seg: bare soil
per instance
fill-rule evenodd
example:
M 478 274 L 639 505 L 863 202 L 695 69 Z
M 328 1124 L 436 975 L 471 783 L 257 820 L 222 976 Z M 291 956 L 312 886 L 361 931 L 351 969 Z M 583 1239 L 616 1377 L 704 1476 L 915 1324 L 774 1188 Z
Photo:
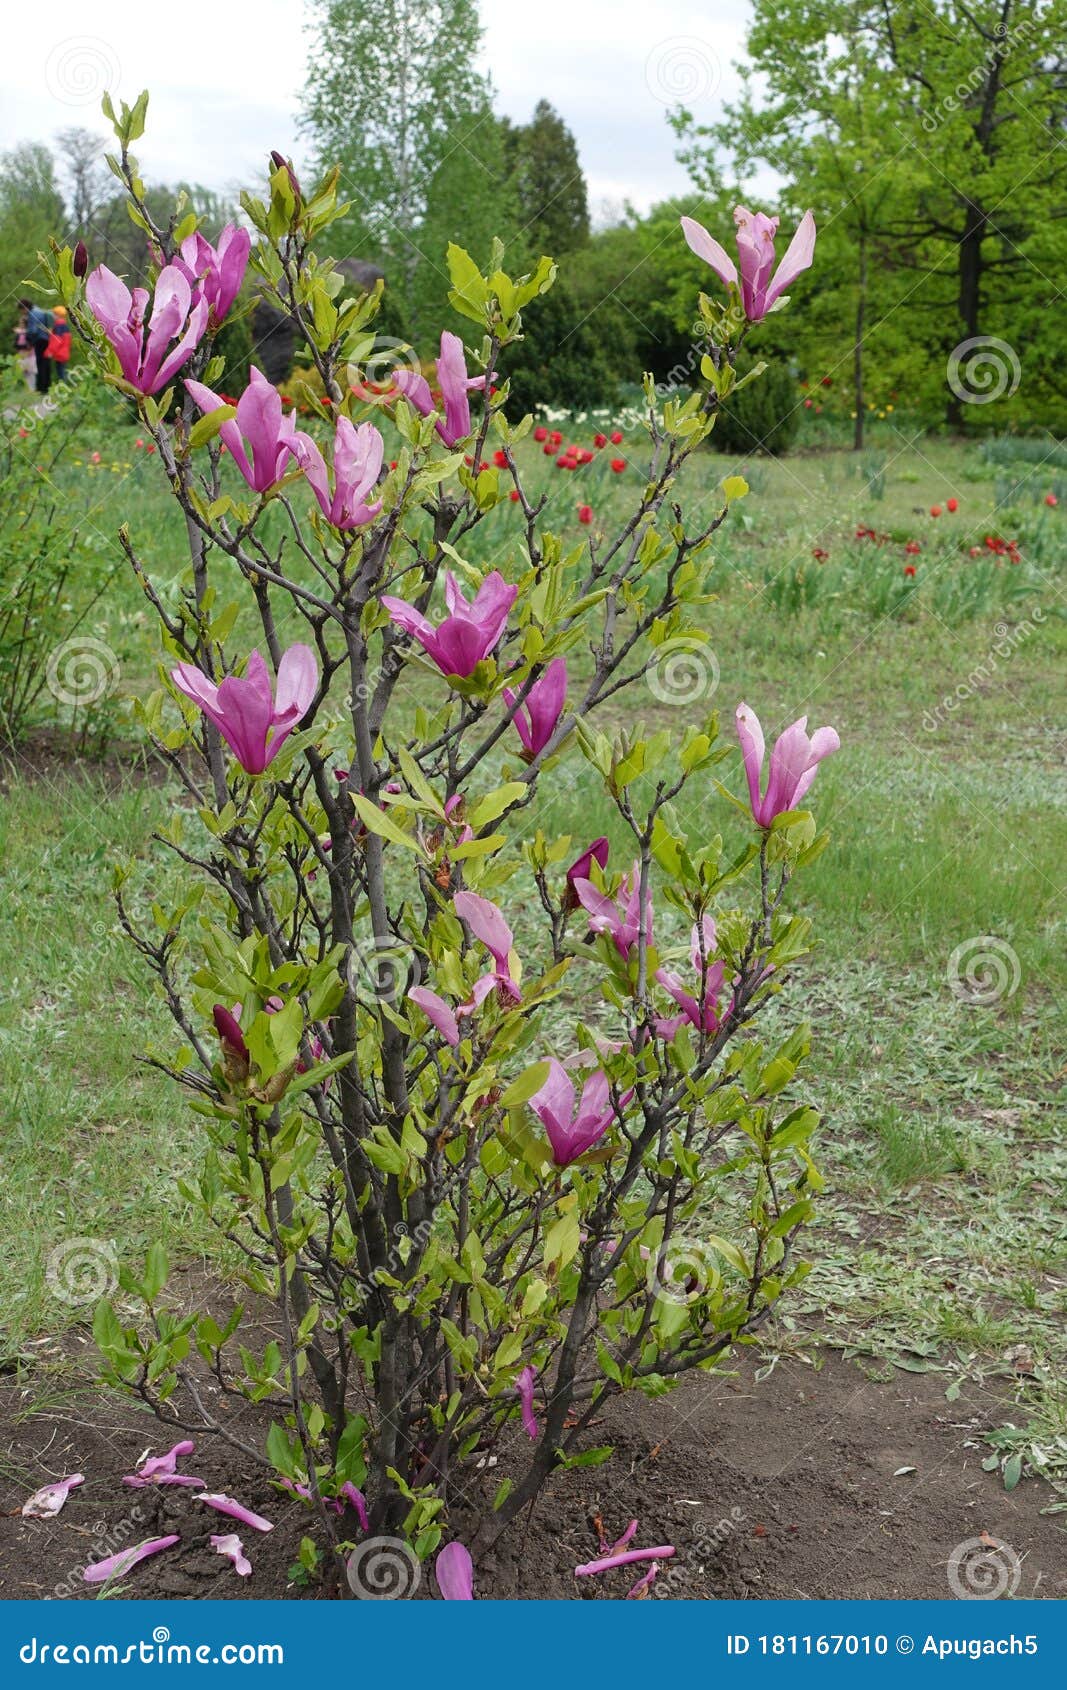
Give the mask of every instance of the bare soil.
M 609 1542 L 636 1516 L 636 1546 L 674 1544 L 678 1555 L 662 1566 L 653 1593 L 668 1598 L 942 1598 L 954 1595 L 947 1568 L 961 1545 L 1000 1543 L 1018 1597 L 1067 1597 L 1064 1516 L 1042 1513 L 1056 1497 L 1038 1480 L 1026 1480 L 1008 1494 L 997 1475 L 983 1472 L 980 1429 L 1012 1417 L 1010 1403 L 978 1389 L 946 1402 L 944 1374 L 897 1372 L 889 1382 L 869 1380 L 855 1365 L 824 1352 L 770 1362 L 750 1350 L 729 1373 L 691 1377 L 669 1396 L 650 1402 L 637 1396 L 608 1406 L 589 1443 L 615 1446 L 609 1463 L 556 1475 L 531 1519 L 522 1519 L 476 1571 L 479 1598 L 619 1599 L 643 1568 L 576 1580 L 573 1568 L 597 1555 L 600 1522 Z M 316 1532 L 306 1506 L 283 1495 L 254 1461 L 217 1439 L 202 1440 L 184 1468 L 276 1522 L 271 1534 L 259 1534 L 228 1521 L 181 1490 L 133 1490 L 120 1482 L 147 1450 L 168 1448 L 174 1437 L 146 1414 L 98 1388 L 76 1388 L 47 1402 L 37 1386 L 11 1381 L 0 1390 L 0 1599 L 91 1596 L 79 1575 L 85 1563 L 150 1537 L 178 1532 L 182 1543 L 131 1570 L 121 1593 L 131 1598 L 309 1598 L 319 1592 L 288 1579 L 302 1536 Z M 76 1470 L 87 1478 L 53 1521 L 24 1520 L 17 1510 L 33 1488 Z M 209 1535 L 234 1529 L 241 1535 L 255 1572 L 244 1580 L 209 1547 Z M 432 1573 L 426 1567 L 417 1595 L 434 1596 Z M 462 1506 L 454 1514 L 454 1528 L 463 1536 Z M 504 1463 L 484 1480 L 496 1488 Z

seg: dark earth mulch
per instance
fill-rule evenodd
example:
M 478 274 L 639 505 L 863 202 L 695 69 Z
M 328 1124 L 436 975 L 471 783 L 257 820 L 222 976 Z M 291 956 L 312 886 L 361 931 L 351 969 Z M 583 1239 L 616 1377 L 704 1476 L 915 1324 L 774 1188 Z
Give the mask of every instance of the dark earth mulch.
M 983 1472 L 979 1429 L 1012 1417 L 1009 1403 L 973 1388 L 948 1404 L 941 1374 L 897 1373 L 889 1383 L 870 1381 L 852 1363 L 824 1355 L 820 1366 L 785 1358 L 770 1371 L 749 1353 L 730 1375 L 691 1377 L 674 1393 L 653 1403 L 636 1397 L 608 1406 L 590 1441 L 616 1446 L 609 1464 L 557 1474 L 531 1520 L 520 1520 L 476 1574 L 479 1598 L 615 1599 L 624 1595 L 642 1568 L 576 1581 L 572 1569 L 598 1553 L 597 1515 L 612 1540 L 634 1515 L 640 1522 L 636 1545 L 675 1543 L 679 1556 L 662 1568 L 655 1593 L 676 1598 L 942 1598 L 952 1596 L 946 1569 L 955 1549 L 986 1535 L 1014 1552 L 1019 1599 L 1067 1597 L 1064 1517 L 1041 1513 L 1056 1497 L 1036 1479 L 1005 1493 L 998 1475 Z M 301 1597 L 314 1594 L 287 1581 L 301 1537 L 312 1530 L 307 1508 L 281 1495 L 254 1461 L 217 1440 L 202 1439 L 184 1467 L 277 1523 L 268 1536 L 227 1521 L 181 1491 L 131 1490 L 120 1483 L 150 1445 L 157 1452 L 175 1440 L 167 1430 L 117 1397 L 85 1388 L 46 1406 L 39 1390 L 11 1382 L 0 1393 L 4 1456 L 0 1464 L 0 1599 L 86 1596 L 78 1571 L 85 1562 L 153 1536 L 180 1531 L 183 1543 L 128 1573 L 122 1594 L 132 1598 Z M 16 1511 L 32 1488 L 78 1469 L 88 1479 L 53 1522 L 23 1520 Z M 242 1580 L 208 1546 L 208 1536 L 234 1529 L 241 1535 L 255 1572 Z M 419 1595 L 434 1595 L 431 1573 L 424 1569 Z M 494 1489 L 503 1465 L 487 1477 Z

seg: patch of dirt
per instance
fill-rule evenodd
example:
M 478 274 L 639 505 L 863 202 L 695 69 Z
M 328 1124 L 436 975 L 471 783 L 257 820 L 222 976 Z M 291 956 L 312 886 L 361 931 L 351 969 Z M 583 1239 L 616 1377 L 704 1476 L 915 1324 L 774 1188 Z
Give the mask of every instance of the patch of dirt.
M 589 1441 L 616 1447 L 610 1463 L 554 1476 L 532 1519 L 521 1519 L 475 1572 L 478 1598 L 619 1599 L 644 1568 L 575 1580 L 574 1567 L 598 1554 L 597 1516 L 610 1542 L 637 1516 L 636 1547 L 674 1543 L 678 1556 L 661 1567 L 654 1594 L 669 1598 L 921 1599 L 951 1597 L 948 1563 L 964 1545 L 958 1576 L 967 1585 L 972 1554 L 985 1560 L 1019 1598 L 1067 1597 L 1063 1526 L 1039 1511 L 1055 1499 L 1047 1486 L 1030 1479 L 1009 1494 L 981 1465 L 980 1429 L 1010 1416 L 1004 1397 L 974 1387 L 947 1404 L 941 1375 L 897 1373 L 890 1382 L 870 1381 L 851 1363 L 825 1355 L 820 1366 L 785 1358 L 759 1380 L 760 1355 L 746 1351 L 734 1373 L 689 1377 L 676 1392 L 651 1402 L 637 1396 L 609 1405 Z M 226 1520 L 182 1490 L 133 1490 L 120 1484 L 146 1451 L 168 1448 L 174 1437 L 146 1414 L 111 1396 L 83 1390 L 23 1418 L 35 1399 L 31 1387 L 7 1384 L 0 1395 L 4 1456 L 0 1464 L 0 1599 L 87 1595 L 79 1570 L 85 1563 L 150 1537 L 178 1531 L 182 1544 L 134 1568 L 123 1581 L 129 1598 L 276 1598 L 314 1595 L 286 1581 L 303 1534 L 314 1533 L 307 1508 L 280 1493 L 255 1461 L 218 1439 L 202 1439 L 183 1467 L 275 1522 L 275 1531 L 263 1535 Z M 17 1510 L 32 1488 L 77 1470 L 87 1479 L 53 1521 L 24 1521 Z M 233 1529 L 241 1535 L 255 1572 L 243 1580 L 209 1548 L 209 1536 Z M 495 1490 L 505 1462 L 477 1482 Z M 457 1535 L 464 1536 L 462 1503 L 451 1516 Z M 428 1567 L 418 1594 L 435 1594 Z

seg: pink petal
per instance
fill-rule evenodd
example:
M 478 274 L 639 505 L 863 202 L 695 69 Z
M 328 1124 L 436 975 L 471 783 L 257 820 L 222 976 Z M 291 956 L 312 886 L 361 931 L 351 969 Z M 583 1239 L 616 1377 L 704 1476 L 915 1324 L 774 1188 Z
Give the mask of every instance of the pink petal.
M 56 1516 L 66 1503 L 70 1490 L 84 1484 L 84 1476 L 78 1473 L 37 1490 L 23 1505 L 21 1511 L 23 1517 L 45 1519 Z
M 369 1520 L 366 1500 L 363 1494 L 352 1482 L 348 1481 L 342 1486 L 341 1494 L 353 1508 L 359 1518 L 361 1526 L 364 1531 L 369 1531 Z
M 533 1411 L 533 1396 L 536 1374 L 532 1366 L 527 1365 L 517 1376 L 515 1381 L 521 1405 L 521 1416 L 524 1428 L 531 1440 L 536 1440 L 539 1436 L 537 1421 Z
M 443 1600 L 473 1600 L 473 1566 L 470 1554 L 463 1544 L 455 1540 L 442 1547 L 435 1560 L 435 1577 Z
M 92 1584 L 103 1584 L 112 1577 L 123 1574 L 141 1561 L 179 1543 L 180 1538 L 176 1533 L 166 1536 L 147 1540 L 136 1546 L 124 1550 L 86 1567 L 83 1574 L 83 1581 Z
M 481 941 L 489 949 L 500 968 L 506 970 L 508 959 L 514 943 L 513 934 L 498 907 L 490 901 L 476 894 L 464 891 L 456 894 L 453 900 L 453 906 L 459 918 L 467 924 L 475 938 Z
M 198 1495 L 194 1500 L 202 1502 L 219 1512 L 236 1519 L 250 1528 L 263 1532 L 268 1532 L 274 1529 L 273 1523 L 243 1506 L 234 1499 L 222 1493 L 205 1493 Z
M 625 1599 L 630 1600 L 642 1598 L 646 1590 L 650 1588 L 656 1577 L 659 1569 L 658 1561 L 653 1561 L 647 1572 L 629 1590 Z
M 682 216 L 681 225 L 686 242 L 694 253 L 708 263 L 722 282 L 727 285 L 737 283 L 737 272 L 735 264 L 725 250 L 700 223 L 693 219 Z
M 758 822 L 762 822 L 762 805 L 760 785 L 765 754 L 765 742 L 759 718 L 743 703 L 737 707 L 735 719 L 750 796 L 750 802 L 754 818 Z
M 575 1576 L 584 1576 L 595 1575 L 619 1566 L 655 1560 L 669 1559 L 676 1554 L 675 1546 L 658 1546 L 650 1549 L 629 1551 L 618 1554 L 610 1554 L 575 1568 Z
M 791 242 L 774 275 L 766 296 L 768 309 L 788 288 L 798 275 L 810 267 L 813 260 L 816 237 L 816 228 L 812 211 L 808 210 L 804 214 Z
M 210 1543 L 217 1553 L 231 1559 L 236 1572 L 241 1576 L 246 1577 L 252 1574 L 252 1565 L 243 1552 L 242 1540 L 235 1534 L 217 1535 L 211 1534 Z
M 456 1016 L 445 1000 L 428 988 L 414 987 L 408 994 L 409 999 L 417 1004 L 448 1044 L 455 1048 L 459 1043 L 459 1030 Z

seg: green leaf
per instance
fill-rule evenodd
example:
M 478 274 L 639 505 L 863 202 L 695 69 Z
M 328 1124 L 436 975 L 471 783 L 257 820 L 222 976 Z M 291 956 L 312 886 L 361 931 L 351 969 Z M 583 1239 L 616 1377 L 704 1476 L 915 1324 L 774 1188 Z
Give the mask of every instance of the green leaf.
M 420 847 L 417 838 L 413 835 L 406 834 L 387 812 L 382 810 L 362 793 L 350 793 L 353 803 L 360 817 L 367 829 L 383 838 L 418 853 Z
M 169 1276 L 169 1265 L 166 1251 L 161 1243 L 157 1242 L 151 1245 L 147 1253 L 143 1288 L 147 1302 L 153 1301 L 166 1284 Z
M 548 1077 L 550 1070 L 550 1063 L 546 1060 L 542 1060 L 528 1068 L 508 1087 L 499 1100 L 501 1107 L 506 1109 L 515 1108 L 525 1102 L 541 1089 Z
M 561 1217 L 548 1229 L 545 1237 L 543 1254 L 546 1265 L 557 1262 L 561 1268 L 565 1267 L 577 1253 L 580 1241 L 580 1224 L 577 1211 L 573 1209 Z

